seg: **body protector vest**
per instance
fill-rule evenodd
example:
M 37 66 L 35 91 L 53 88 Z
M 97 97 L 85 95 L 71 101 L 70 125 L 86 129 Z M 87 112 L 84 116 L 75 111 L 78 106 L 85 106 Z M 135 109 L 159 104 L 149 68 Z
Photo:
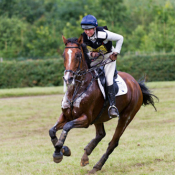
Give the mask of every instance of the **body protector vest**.
M 107 43 L 105 42 L 104 44 L 104 42 L 107 38 L 107 33 L 103 30 L 108 28 L 103 27 L 97 27 L 96 30 L 96 34 L 97 38 L 95 42 L 92 42 L 92 41 L 88 39 L 88 37 L 85 33 L 84 31 L 83 36 L 83 41 L 87 46 L 88 51 L 91 52 L 100 52 L 104 54 L 109 53 L 112 51 L 112 41 L 108 41 Z

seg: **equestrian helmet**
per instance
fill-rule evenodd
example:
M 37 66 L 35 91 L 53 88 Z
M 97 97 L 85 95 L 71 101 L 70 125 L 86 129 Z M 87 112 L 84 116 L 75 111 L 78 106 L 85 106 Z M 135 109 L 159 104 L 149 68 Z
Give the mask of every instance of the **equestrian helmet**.
M 97 27 L 98 25 L 97 19 L 92 15 L 88 15 L 84 17 L 83 18 L 81 22 L 81 25 L 82 29 L 89 29 Z

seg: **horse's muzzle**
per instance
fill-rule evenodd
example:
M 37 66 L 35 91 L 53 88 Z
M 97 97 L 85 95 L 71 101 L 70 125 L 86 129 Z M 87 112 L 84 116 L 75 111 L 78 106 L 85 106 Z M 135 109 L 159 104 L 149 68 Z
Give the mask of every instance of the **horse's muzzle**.
M 67 78 L 67 80 L 63 75 L 63 79 L 67 85 L 71 85 L 72 84 L 74 79 L 73 76 Z

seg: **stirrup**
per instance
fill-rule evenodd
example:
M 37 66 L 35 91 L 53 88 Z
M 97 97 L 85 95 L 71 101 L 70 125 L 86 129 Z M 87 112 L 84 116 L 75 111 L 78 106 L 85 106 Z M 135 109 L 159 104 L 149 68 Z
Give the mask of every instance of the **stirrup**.
M 117 117 L 119 117 L 119 113 L 117 107 L 114 105 L 110 106 L 109 106 L 108 110 L 108 114 L 109 118 L 115 118 L 115 117 L 111 117 L 111 114 L 110 116 L 109 112 L 111 108 L 115 108 L 117 116 L 116 114 L 116 118 Z

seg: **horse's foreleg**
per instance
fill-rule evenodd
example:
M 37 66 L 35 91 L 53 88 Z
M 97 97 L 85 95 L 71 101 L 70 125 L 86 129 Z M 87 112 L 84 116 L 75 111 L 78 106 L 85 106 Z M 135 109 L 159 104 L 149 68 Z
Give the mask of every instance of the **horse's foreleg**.
M 54 147 L 55 147 L 55 143 L 56 144 L 58 140 L 56 136 L 56 132 L 61 129 L 62 129 L 66 122 L 66 121 L 63 114 L 61 114 L 58 120 L 54 126 L 49 130 L 49 134 L 51 138 L 51 142 L 52 142 Z
M 104 124 L 102 123 L 100 124 L 95 124 L 96 130 L 96 137 L 89 143 L 88 144 L 84 149 L 84 153 L 81 160 L 81 166 L 87 166 L 85 165 L 89 164 L 89 160 L 88 156 L 89 156 L 100 141 L 105 137 L 106 133 L 105 134 Z
M 71 121 L 66 123 L 63 128 L 63 130 L 60 137 L 55 145 L 55 151 L 53 155 L 54 161 L 54 162 L 58 163 L 61 162 L 61 161 L 63 157 L 63 153 L 62 155 L 61 149 L 62 149 L 66 138 L 69 131 L 73 128 L 85 128 L 89 126 L 88 119 L 86 115 L 83 115 L 77 119 Z

